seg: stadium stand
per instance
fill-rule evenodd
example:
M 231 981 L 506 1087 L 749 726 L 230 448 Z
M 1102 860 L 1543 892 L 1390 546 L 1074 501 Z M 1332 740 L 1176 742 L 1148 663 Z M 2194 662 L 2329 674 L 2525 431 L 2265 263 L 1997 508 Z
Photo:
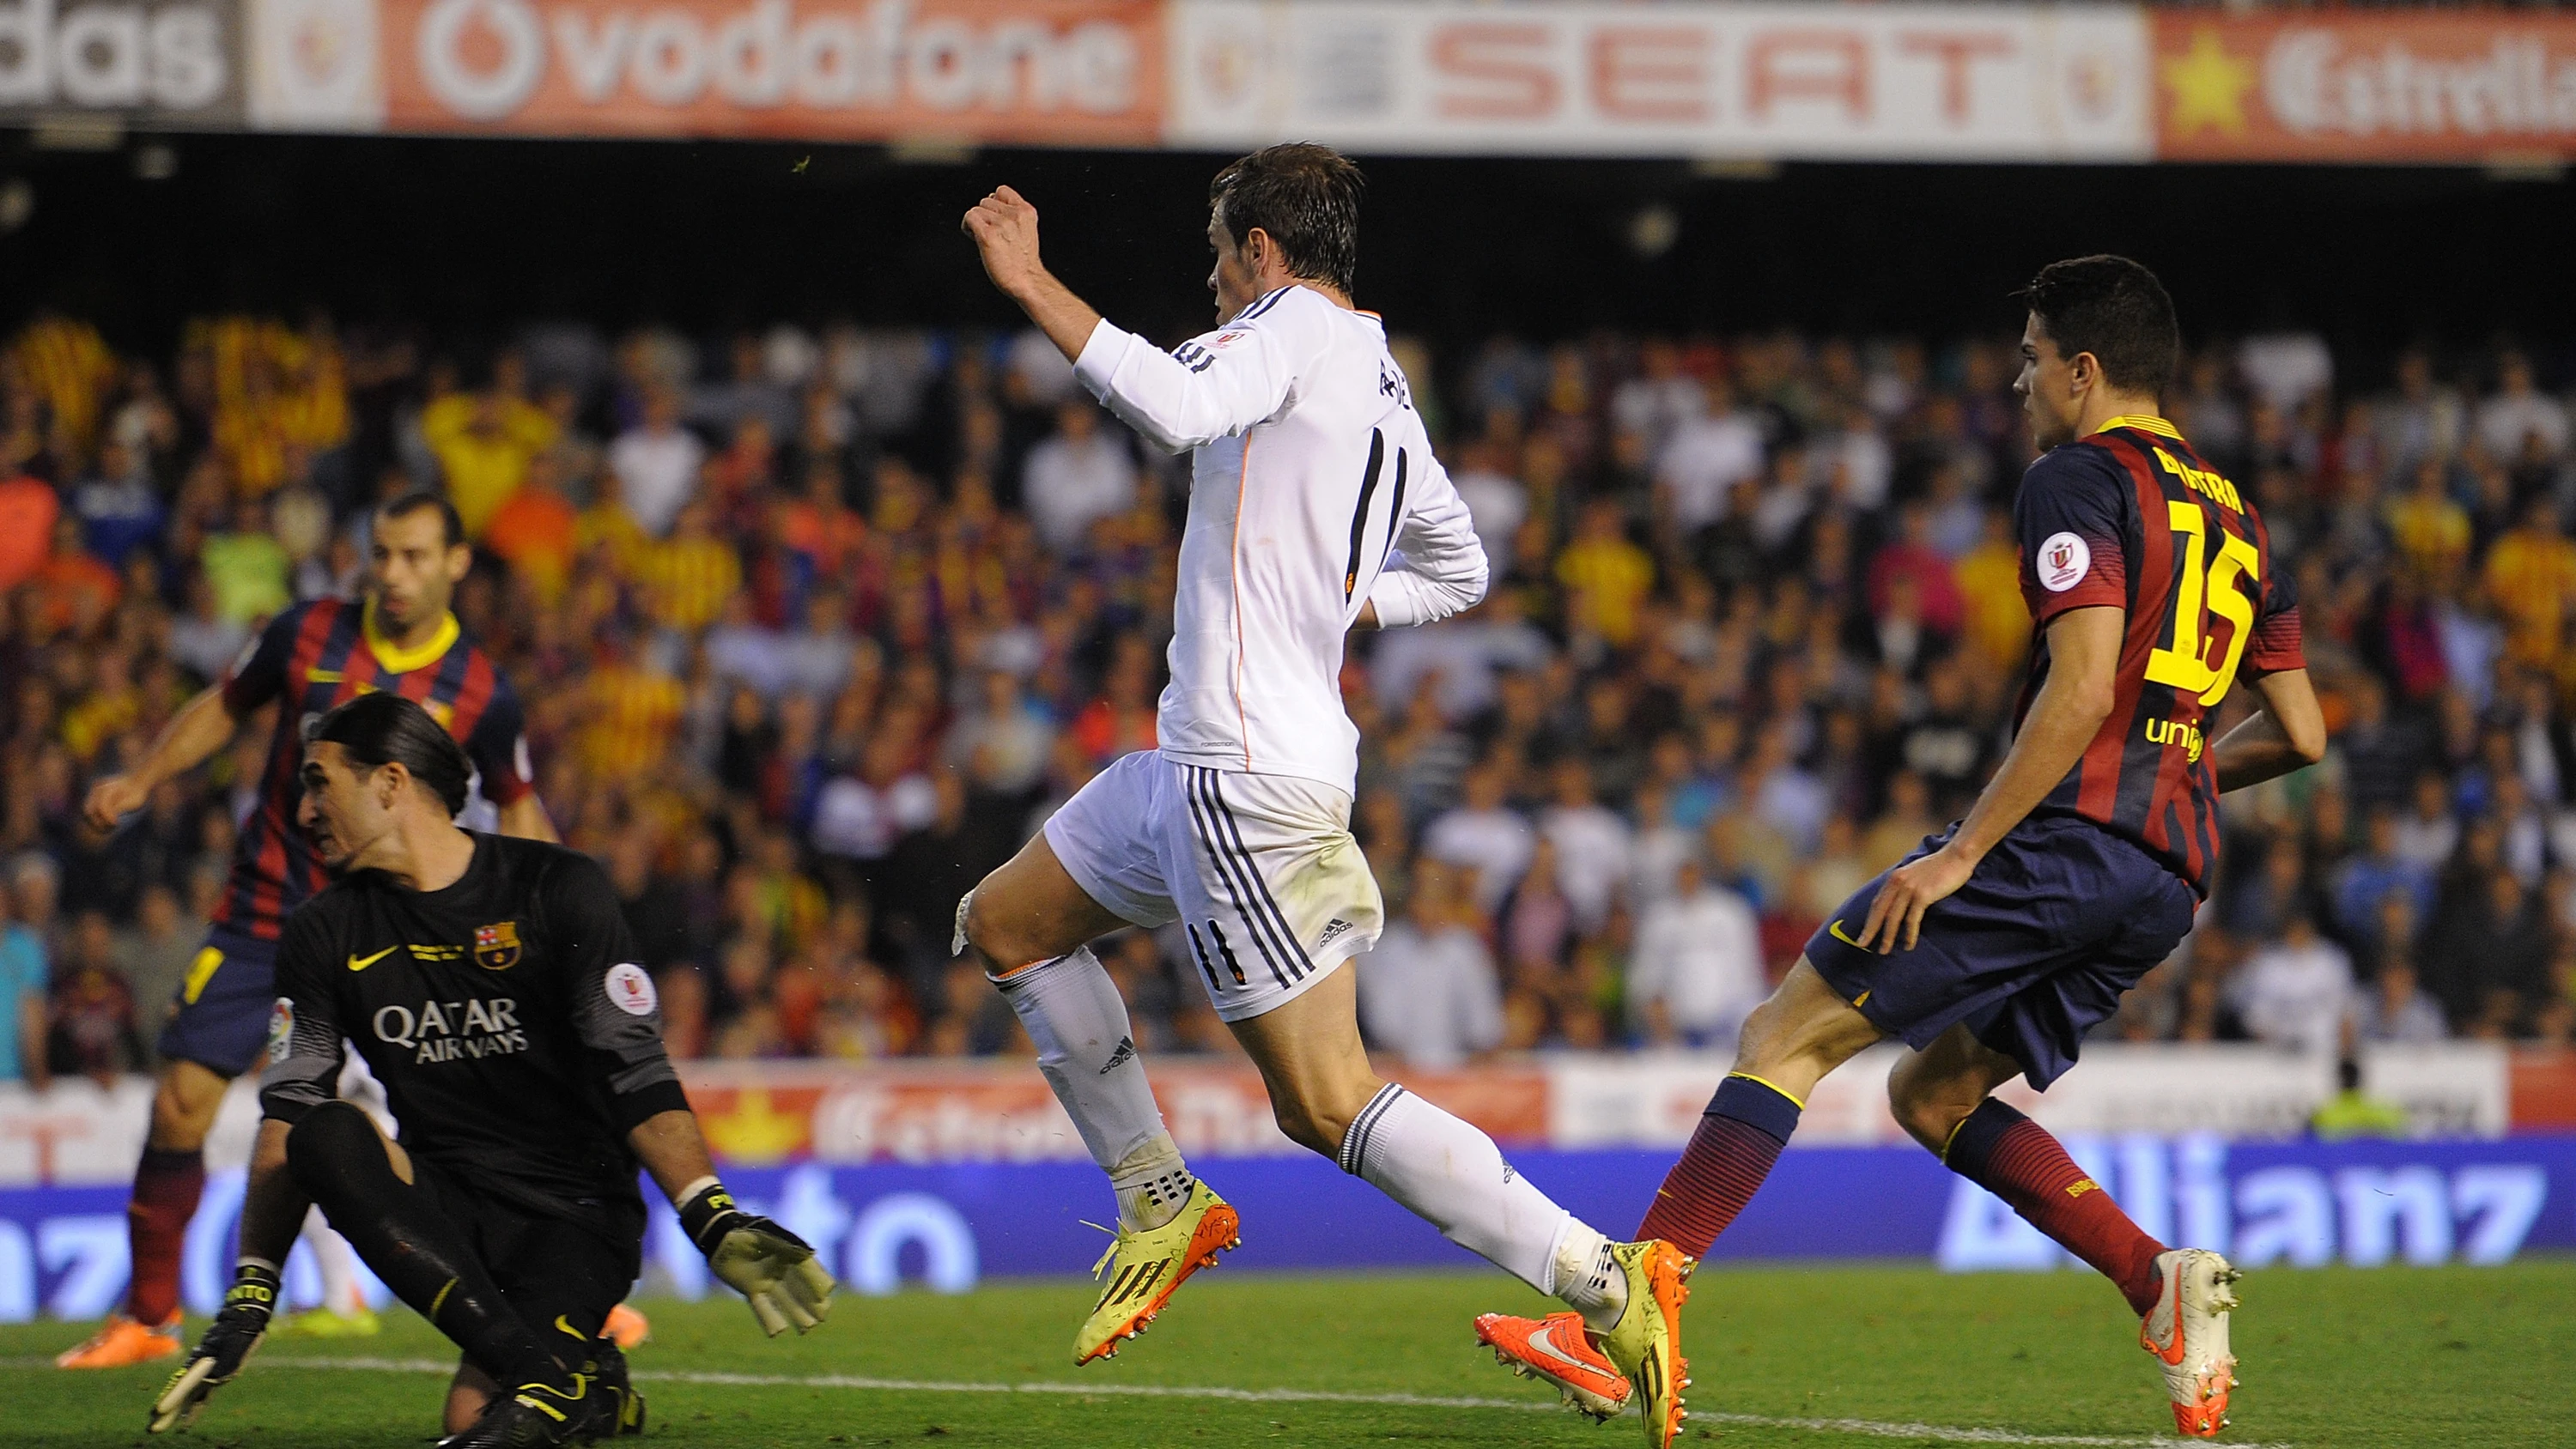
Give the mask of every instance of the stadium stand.
M 79 801 L 290 600 L 355 590 L 371 500 L 422 484 L 446 488 L 479 545 L 458 613 L 520 683 L 542 795 L 570 841 L 606 860 L 669 1011 L 674 1053 L 713 1058 L 956 1056 L 1026 1051 L 1001 1001 L 946 949 L 955 899 L 1109 759 L 1152 743 L 1182 477 L 1084 400 L 1063 363 L 1029 336 L 791 328 L 713 338 L 548 325 L 494 349 L 313 319 L 201 318 L 167 354 L 119 355 L 83 320 L 46 316 L 0 352 L 0 974 L 29 1078 L 137 1070 L 215 894 L 265 729 L 107 838 L 80 823 Z M 1440 979 L 1455 1019 L 1371 1024 L 1382 1045 L 1444 1065 L 1490 1052 L 1724 1041 L 1835 900 L 1963 807 L 1998 756 L 2029 633 L 2005 513 L 2028 452 L 2008 341 L 1781 334 L 1713 338 L 1620 336 L 1403 354 L 1496 565 L 1490 602 L 1442 626 L 1356 639 L 1343 688 L 1365 738 L 1357 825 L 1397 920 L 1382 967 Z M 2568 1039 L 2576 1019 L 2576 552 L 2568 377 L 2514 349 L 2353 357 L 2300 333 L 2247 336 L 2196 351 L 2168 413 L 2261 507 L 2296 580 L 2336 742 L 2326 765 L 2231 799 L 2225 869 L 2195 935 L 2106 1028 L 2126 1040 Z M 1232 1051 L 1172 944 L 1140 936 L 1103 951 L 1151 1051 Z

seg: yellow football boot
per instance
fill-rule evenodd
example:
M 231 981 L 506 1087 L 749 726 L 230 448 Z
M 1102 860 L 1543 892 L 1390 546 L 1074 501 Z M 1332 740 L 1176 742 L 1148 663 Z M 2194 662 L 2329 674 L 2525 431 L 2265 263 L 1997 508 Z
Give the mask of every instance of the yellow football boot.
M 1155 1318 L 1181 1283 L 1198 1269 L 1215 1266 L 1220 1252 L 1240 1245 L 1238 1213 L 1201 1180 L 1177 1215 L 1160 1227 L 1136 1232 L 1121 1228 L 1092 1271 L 1104 1284 L 1100 1297 L 1077 1336 L 1073 1352 L 1077 1366 L 1113 1355 L 1122 1341 L 1136 1336 Z
M 1650 1240 L 1610 1245 L 1610 1253 L 1626 1273 L 1629 1295 L 1621 1317 L 1608 1333 L 1598 1336 L 1598 1348 L 1629 1381 L 1642 1408 L 1649 1449 L 1667 1449 L 1679 1432 L 1685 1415 L 1682 1392 L 1689 1384 L 1686 1361 L 1681 1357 L 1680 1314 L 1688 1295 L 1687 1281 L 1697 1263 L 1667 1241 Z

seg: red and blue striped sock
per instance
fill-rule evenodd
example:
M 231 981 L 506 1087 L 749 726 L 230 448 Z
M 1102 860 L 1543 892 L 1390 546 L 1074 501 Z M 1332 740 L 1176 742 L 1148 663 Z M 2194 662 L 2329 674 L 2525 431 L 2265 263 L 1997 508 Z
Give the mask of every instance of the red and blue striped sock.
M 2143 1232 L 2069 1156 L 2053 1136 L 2012 1107 L 1990 1098 L 1962 1121 L 1941 1157 L 1946 1167 L 1995 1194 L 2035 1227 L 2110 1279 L 2142 1317 L 2154 1307 L 2160 1287 L 2153 1260 L 2166 1248 Z
M 1760 1187 L 1797 1125 L 1803 1105 L 1767 1082 L 1740 1073 L 1728 1076 L 1712 1099 L 1680 1160 L 1671 1168 L 1636 1237 L 1669 1241 L 1693 1258 L 1702 1257 Z

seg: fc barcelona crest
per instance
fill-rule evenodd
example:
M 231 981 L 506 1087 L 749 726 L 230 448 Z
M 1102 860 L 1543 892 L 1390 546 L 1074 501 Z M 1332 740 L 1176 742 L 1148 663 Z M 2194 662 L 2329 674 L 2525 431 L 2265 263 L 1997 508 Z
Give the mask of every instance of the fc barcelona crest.
M 521 948 L 515 920 L 476 927 L 474 955 L 476 963 L 484 969 L 495 971 L 507 969 L 520 960 Z

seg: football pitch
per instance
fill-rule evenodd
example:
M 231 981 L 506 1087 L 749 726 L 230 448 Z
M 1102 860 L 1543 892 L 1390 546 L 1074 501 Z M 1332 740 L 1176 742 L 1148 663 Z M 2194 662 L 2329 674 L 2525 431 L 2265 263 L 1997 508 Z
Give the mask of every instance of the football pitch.
M 1497 1274 L 1263 1275 L 1217 1272 L 1194 1280 L 1152 1330 L 1107 1364 L 1076 1372 L 1067 1349 L 1088 1292 L 1074 1280 L 992 1286 L 965 1296 L 838 1297 L 832 1321 L 807 1339 L 762 1340 L 739 1301 L 648 1302 L 656 1337 L 631 1360 L 651 1408 L 650 1442 L 679 1446 L 1012 1446 L 1473 1444 L 1631 1446 L 1641 1437 L 1634 1415 L 1601 1427 L 1561 1409 L 1543 1387 L 1511 1378 L 1471 1341 L 1473 1312 L 1539 1309 L 1542 1300 Z M 2114 1293 L 2088 1273 L 1947 1275 L 1914 1266 L 1707 1270 L 1696 1278 L 1684 1342 L 1695 1380 L 1685 1444 L 1718 1446 L 2141 1445 L 2173 1436 L 2159 1381 Z M 2268 1271 L 2249 1275 L 2234 1338 L 2247 1375 L 2225 1443 L 2311 1446 L 2576 1445 L 2576 1259 L 2539 1259 L 2501 1268 Z M 54 1323 L 0 1328 L 0 1445 L 417 1446 L 432 1438 L 450 1348 L 415 1317 L 397 1308 L 380 1337 L 345 1345 L 272 1337 L 242 1379 L 221 1392 L 189 1435 L 148 1441 L 141 1422 L 164 1367 L 73 1377 L 44 1364 L 76 1331 Z

